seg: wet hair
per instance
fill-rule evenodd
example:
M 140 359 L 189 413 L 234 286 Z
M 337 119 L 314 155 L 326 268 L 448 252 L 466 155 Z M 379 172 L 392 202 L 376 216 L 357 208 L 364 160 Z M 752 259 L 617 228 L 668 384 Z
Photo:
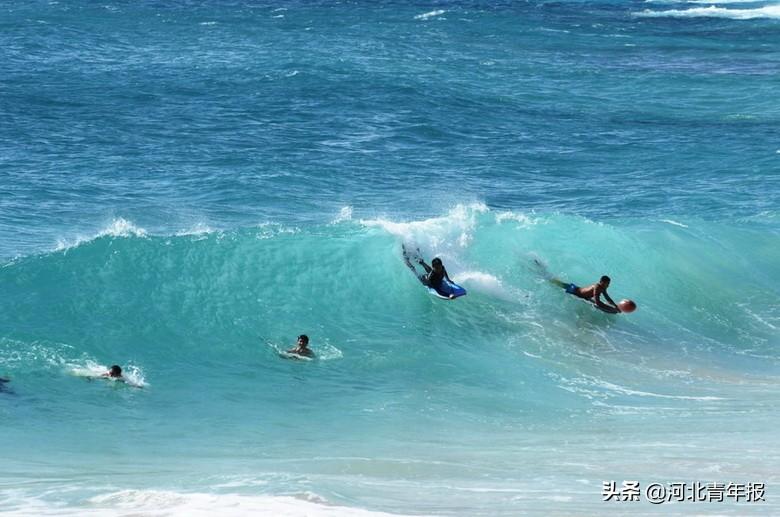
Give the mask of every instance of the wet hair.
M 121 366 L 117 365 L 112 365 L 109 370 L 110 375 L 113 377 L 117 377 L 121 376 L 122 372 Z
M 600 282 L 603 283 L 611 282 L 611 280 L 609 276 L 608 276 L 605 275 L 600 278 Z
M 302 340 L 305 345 L 308 345 L 309 341 L 309 337 L 307 335 L 303 334 L 298 336 L 298 340 Z
M 442 262 L 440 258 L 437 257 L 433 259 L 431 263 L 433 265 L 442 265 Z

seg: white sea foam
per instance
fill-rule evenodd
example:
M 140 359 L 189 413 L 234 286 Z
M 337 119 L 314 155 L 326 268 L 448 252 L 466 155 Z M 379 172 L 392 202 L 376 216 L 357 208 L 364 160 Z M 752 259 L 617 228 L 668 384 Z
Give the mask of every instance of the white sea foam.
M 759 0 L 645 0 L 646 3 L 667 4 L 700 4 L 711 5 L 734 4 L 756 4 L 763 3 Z
M 97 237 L 107 236 L 124 237 L 134 236 L 139 237 L 145 237 L 147 234 L 146 230 L 135 225 L 131 222 L 121 217 L 116 219 L 115 219 L 106 227 L 98 233 Z
M 780 5 L 771 5 L 749 9 L 730 9 L 709 5 L 711 6 L 686 9 L 676 9 L 660 11 L 650 10 L 646 10 L 635 14 L 636 16 L 647 17 L 710 17 L 727 18 L 737 20 L 744 20 L 760 18 L 780 19 Z
M 605 381 L 593 379 L 594 380 L 588 382 L 597 387 L 625 395 L 629 395 L 667 399 L 691 400 L 702 401 L 707 401 L 726 400 L 721 397 L 711 396 L 674 395 L 670 395 L 655 393 L 644 391 L 635 390 Z
M 133 490 L 127 489 L 94 496 L 77 505 L 52 504 L 38 498 L 21 494 L 4 497 L 3 514 L 9 516 L 96 516 L 143 515 L 159 517 L 184 515 L 192 517 L 211 517 L 215 515 L 230 517 L 248 515 L 282 517 L 290 516 L 345 517 L 374 517 L 399 515 L 328 504 L 321 498 L 316 502 L 309 501 L 310 497 L 300 498 L 288 496 L 253 496 L 234 494 L 189 493 L 160 490 Z
M 76 247 L 86 242 L 89 242 L 99 238 L 108 236 L 115 237 L 147 237 L 146 230 L 121 217 L 113 220 L 105 227 L 91 237 L 79 236 L 71 240 L 61 239 L 57 241 L 56 251 L 61 251 Z
M 413 19 L 421 20 L 425 20 L 430 18 L 439 16 L 447 12 L 444 10 L 435 10 L 433 11 L 432 11 L 416 15 Z
M 679 222 L 669 219 L 662 219 L 661 222 L 685 228 L 689 228 L 689 226 Z
M 257 224 L 258 232 L 256 235 L 256 239 L 269 239 L 279 235 L 293 235 L 301 232 L 300 228 L 296 227 L 287 227 L 277 223 L 267 222 Z
M 434 253 L 441 249 L 454 245 L 460 247 L 466 247 L 471 241 L 473 232 L 476 227 L 478 215 L 489 211 L 486 205 L 479 203 L 465 205 L 458 205 L 452 209 L 444 216 L 419 221 L 403 222 L 396 222 L 385 219 L 365 220 L 360 220 L 361 225 L 371 227 L 380 227 L 389 233 L 401 238 L 405 243 L 414 244 L 426 247 L 428 251 Z
M 68 344 L 45 341 L 36 341 L 28 342 L 2 337 L 0 341 L 0 366 L 4 367 L 27 368 L 37 365 L 46 365 L 52 368 L 59 368 L 67 362 L 66 357 L 72 355 L 74 347 Z
M 353 208 L 350 206 L 343 206 L 340 210 L 338 215 L 333 219 L 332 223 L 337 223 L 345 221 L 348 221 L 352 219 L 353 212 Z
M 196 223 L 195 225 L 188 229 L 183 230 L 176 233 L 177 236 L 200 236 L 212 233 L 216 230 L 204 223 Z
M 538 223 L 540 219 L 531 217 L 525 214 L 509 211 L 506 211 L 496 214 L 495 221 L 500 224 L 508 221 L 512 221 L 516 222 L 525 227 L 534 225 Z
M 525 294 L 520 292 L 515 288 L 506 287 L 499 278 L 491 274 L 479 271 L 467 270 L 457 272 L 457 276 L 456 281 L 471 290 L 477 291 L 488 294 L 496 298 L 512 301 Z
M 343 354 L 341 350 L 335 346 L 327 342 L 323 342 L 321 343 L 316 343 L 312 345 L 312 349 L 313 349 L 317 359 L 324 361 L 338 359 L 342 358 Z
M 754 312 L 750 310 L 750 308 L 745 304 L 736 304 L 739 306 L 749 315 L 762 324 L 773 330 L 777 330 L 777 326 L 771 323 Z

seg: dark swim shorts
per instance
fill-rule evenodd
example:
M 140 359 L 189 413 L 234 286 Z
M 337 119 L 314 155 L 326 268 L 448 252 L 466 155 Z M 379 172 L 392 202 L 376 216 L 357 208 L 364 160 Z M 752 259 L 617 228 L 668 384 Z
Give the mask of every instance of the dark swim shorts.
M 569 283 L 565 288 L 566 293 L 571 294 L 576 294 L 576 291 L 580 288 L 573 283 Z

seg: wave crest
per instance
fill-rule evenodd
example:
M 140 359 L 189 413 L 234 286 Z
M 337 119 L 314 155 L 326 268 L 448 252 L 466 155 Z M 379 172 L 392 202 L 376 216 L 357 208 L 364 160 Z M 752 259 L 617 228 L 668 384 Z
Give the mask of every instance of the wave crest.
M 711 5 L 707 7 L 701 7 L 686 9 L 675 9 L 659 11 L 651 10 L 645 10 L 634 15 L 644 17 L 667 17 L 682 18 L 711 17 L 724 18 L 738 20 L 746 20 L 762 18 L 773 19 L 780 19 L 780 5 L 771 5 L 760 7 L 753 9 L 730 9 Z

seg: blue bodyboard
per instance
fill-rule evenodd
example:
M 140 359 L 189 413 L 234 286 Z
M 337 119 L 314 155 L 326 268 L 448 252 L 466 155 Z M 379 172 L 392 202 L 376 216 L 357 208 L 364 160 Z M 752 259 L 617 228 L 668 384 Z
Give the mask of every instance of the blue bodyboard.
M 428 293 L 441 299 L 450 300 L 449 296 L 450 294 L 454 295 L 453 299 L 467 294 L 466 289 L 459 285 L 448 281 L 445 278 L 442 283 L 440 291 L 427 286 Z

